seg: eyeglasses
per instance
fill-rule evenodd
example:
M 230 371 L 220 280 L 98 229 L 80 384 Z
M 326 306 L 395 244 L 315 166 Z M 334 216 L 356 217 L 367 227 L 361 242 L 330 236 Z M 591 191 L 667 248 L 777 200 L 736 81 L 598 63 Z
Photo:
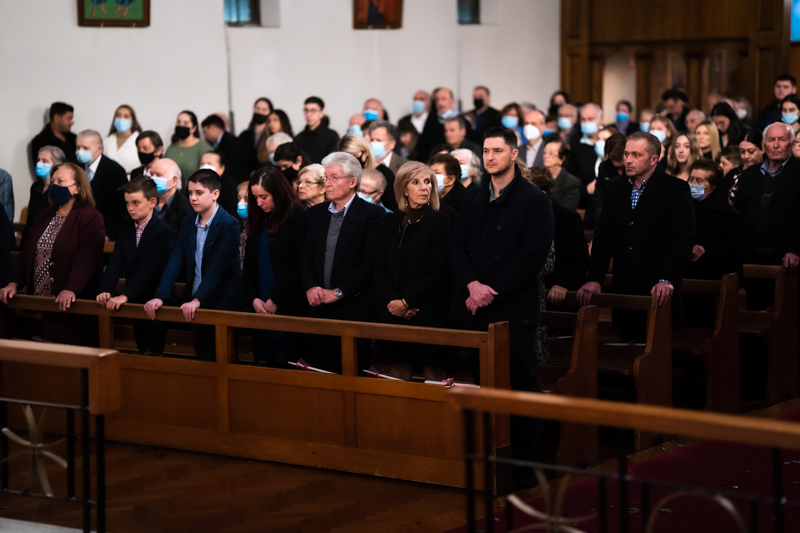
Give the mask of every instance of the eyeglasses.
M 323 177 L 323 181 L 325 182 L 334 181 L 338 181 L 344 179 L 349 179 L 349 177 L 348 176 L 340 177 L 330 177 L 326 175 L 326 176 Z

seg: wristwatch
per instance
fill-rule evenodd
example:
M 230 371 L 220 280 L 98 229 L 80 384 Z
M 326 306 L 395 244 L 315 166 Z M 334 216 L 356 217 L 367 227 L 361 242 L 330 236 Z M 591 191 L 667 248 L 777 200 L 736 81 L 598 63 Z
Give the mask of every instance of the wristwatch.
M 334 295 L 336 296 L 337 300 L 339 300 L 343 297 L 343 293 L 340 288 L 336 288 L 335 290 L 334 288 Z

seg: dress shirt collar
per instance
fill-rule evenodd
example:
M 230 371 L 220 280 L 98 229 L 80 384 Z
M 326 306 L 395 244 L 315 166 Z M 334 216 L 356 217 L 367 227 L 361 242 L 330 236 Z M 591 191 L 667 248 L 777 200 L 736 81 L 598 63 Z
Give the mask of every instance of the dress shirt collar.
M 339 212 L 343 213 L 343 216 L 345 216 L 356 196 L 355 192 L 353 192 L 351 197 L 345 205 L 342 210 L 337 212 L 336 209 L 335 202 L 331 201 L 328 208 L 329 212 L 335 214 Z
M 219 209 L 219 204 L 217 204 L 214 210 L 214 212 L 205 225 L 201 225 L 200 222 L 200 213 L 197 214 L 195 224 L 198 229 L 208 229 Z
M 87 173 L 88 175 L 88 171 L 91 170 L 91 175 L 93 180 L 96 174 L 97 168 L 102 157 L 102 154 L 96 158 L 93 162 L 86 167 Z
M 773 177 L 782 172 L 784 168 L 791 156 L 781 164 L 781 168 L 777 171 L 773 173 L 769 172 L 768 168 L 769 166 L 769 160 L 764 160 L 760 168 L 762 174 L 765 175 L 769 174 L 772 178 Z

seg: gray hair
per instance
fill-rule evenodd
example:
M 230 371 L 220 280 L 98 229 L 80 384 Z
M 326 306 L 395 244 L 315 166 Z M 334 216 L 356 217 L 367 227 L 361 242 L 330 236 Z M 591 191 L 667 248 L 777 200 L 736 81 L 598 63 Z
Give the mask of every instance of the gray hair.
M 390 141 L 395 141 L 399 136 L 397 127 L 387 121 L 383 120 L 376 120 L 371 123 L 368 129 L 369 134 L 380 128 L 385 128 L 387 132 L 387 135 Z
M 598 120 L 601 120 L 603 117 L 603 112 L 602 108 L 598 105 L 593 103 L 588 103 L 580 107 L 580 113 L 582 117 L 584 112 L 587 108 L 593 108 L 596 110 L 597 114 Z
M 702 111 L 698 109 L 693 109 L 688 112 L 687 115 L 699 115 L 701 121 L 705 119 L 706 117 L 703 111 Z
M 77 138 L 86 137 L 95 137 L 99 143 L 102 148 L 103 146 L 103 139 L 99 132 L 95 130 L 88 129 L 80 132 L 77 136 Z
M 662 144 L 653 134 L 639 131 L 641 132 L 636 132 L 628 136 L 626 142 L 631 141 L 639 140 L 643 140 L 647 141 L 648 153 L 652 156 L 660 156 L 661 152 L 661 148 Z
M 341 167 L 348 178 L 357 178 L 357 186 L 360 187 L 360 185 L 362 170 L 361 165 L 357 159 L 349 153 L 343 152 L 333 152 L 324 158 L 321 163 L 324 168 L 328 168 L 337 166 Z
M 371 178 L 376 180 L 377 190 L 385 192 L 388 185 L 387 181 L 385 177 L 379 170 L 375 169 L 366 169 L 362 171 L 361 180 L 359 188 L 365 177 Z
M 774 126 L 778 125 L 786 128 L 786 129 L 790 135 L 790 142 L 794 142 L 796 135 L 792 126 L 783 122 L 774 122 L 766 127 L 763 131 L 762 138 L 762 143 L 766 141 L 767 135 L 768 130 Z
M 266 146 L 269 150 L 270 145 L 274 148 L 282 144 L 289 143 L 293 142 L 293 138 L 286 133 L 282 132 L 278 132 L 270 136 L 266 139 Z
M 39 155 L 43 152 L 49 152 L 53 161 L 53 166 L 60 165 L 66 160 L 66 156 L 61 148 L 52 145 L 48 145 L 39 149 L 37 155 Z
M 315 181 L 317 185 L 324 186 L 324 167 L 320 164 L 311 164 L 301 169 L 298 174 L 298 181 L 304 174 L 309 174 Z
M 475 183 L 480 183 L 481 179 L 481 160 L 475 153 L 468 149 L 456 149 L 449 153 L 453 156 L 464 155 L 468 157 L 469 174 Z

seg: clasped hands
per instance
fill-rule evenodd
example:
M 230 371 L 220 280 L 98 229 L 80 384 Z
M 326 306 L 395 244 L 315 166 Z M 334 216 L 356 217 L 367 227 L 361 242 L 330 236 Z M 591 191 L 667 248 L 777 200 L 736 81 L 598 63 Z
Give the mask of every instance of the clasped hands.
M 481 283 L 476 280 L 467 285 L 470 295 L 465 302 L 467 308 L 472 314 L 474 316 L 479 308 L 487 307 L 493 302 L 494 298 L 498 293 L 489 286 Z
M 387 306 L 387 310 L 394 316 L 408 320 L 409 320 L 415 317 L 420 310 L 417 308 L 410 308 L 404 299 L 391 300 Z
M 310 289 L 306 292 L 308 302 L 310 306 L 315 307 L 324 304 L 328 304 L 336 302 L 338 299 L 334 293 L 334 290 L 326 289 L 318 286 Z

